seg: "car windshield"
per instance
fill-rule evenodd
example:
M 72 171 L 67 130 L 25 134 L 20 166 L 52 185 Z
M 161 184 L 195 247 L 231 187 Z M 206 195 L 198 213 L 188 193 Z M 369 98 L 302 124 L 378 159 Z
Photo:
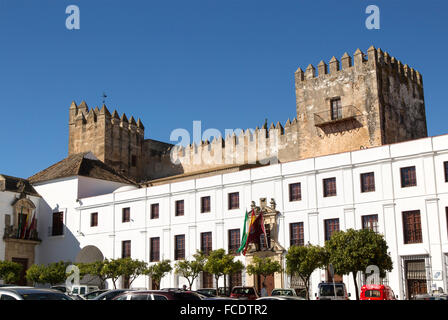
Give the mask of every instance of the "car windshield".
M 24 300 L 72 300 L 72 299 L 64 294 L 55 293 L 47 292 L 40 292 L 38 293 L 30 293 L 20 295 L 22 296 Z
M 331 284 L 327 284 L 325 285 L 321 285 L 320 288 L 320 296 L 335 296 L 334 289 L 335 286 L 336 288 L 336 295 L 339 296 L 344 296 L 344 288 L 342 285 L 334 284 L 336 285 Z
M 290 290 L 274 290 L 271 295 L 274 296 L 292 296 L 293 294 L 294 293 Z
M 239 294 L 254 295 L 255 293 L 254 289 L 252 288 L 234 288 L 233 291 L 234 294 Z
M 365 293 L 365 297 L 381 297 L 381 291 L 377 290 L 367 290 Z

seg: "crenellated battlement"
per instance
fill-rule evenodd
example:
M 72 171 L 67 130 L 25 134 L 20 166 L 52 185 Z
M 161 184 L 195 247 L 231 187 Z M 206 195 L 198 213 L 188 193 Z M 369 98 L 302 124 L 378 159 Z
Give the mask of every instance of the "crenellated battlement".
M 376 49 L 373 45 L 367 50 L 367 54 L 363 53 L 359 48 L 353 53 L 353 59 L 346 51 L 341 58 L 341 62 L 334 56 L 330 59 L 328 66 L 322 59 L 317 66 L 317 70 L 311 63 L 304 71 L 299 67 L 295 73 L 296 84 L 305 81 L 337 75 L 342 71 L 347 71 L 348 69 L 365 68 L 369 68 L 373 70 L 376 68 L 387 68 L 390 73 L 394 73 L 402 77 L 407 78 L 411 81 L 421 86 L 423 85 L 421 74 L 413 68 L 403 63 L 394 57 L 390 56 L 388 52 L 383 52 L 380 48 Z
M 132 115 L 129 120 L 124 112 L 120 117 L 116 109 L 111 114 L 105 104 L 102 105 L 101 109 L 97 106 L 94 108 L 89 109 L 89 108 L 85 101 L 82 101 L 78 107 L 75 101 L 72 101 L 70 108 L 70 116 L 69 123 L 77 125 L 85 125 L 95 123 L 99 121 L 105 121 L 115 126 L 119 126 L 130 131 L 131 132 L 135 132 L 143 136 L 144 136 L 144 126 L 139 117 L 137 121 Z

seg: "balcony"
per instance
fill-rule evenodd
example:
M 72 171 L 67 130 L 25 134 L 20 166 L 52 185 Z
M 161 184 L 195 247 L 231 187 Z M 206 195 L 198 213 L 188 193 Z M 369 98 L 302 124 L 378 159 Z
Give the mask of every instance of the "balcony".
M 24 236 L 23 235 L 19 236 L 18 229 L 13 227 L 12 225 L 6 227 L 5 226 L 3 239 L 14 239 L 21 240 L 38 241 L 42 241 L 38 238 L 38 234 L 36 230 L 33 230 Z
M 344 122 L 348 122 L 356 120 L 356 118 L 362 115 L 360 111 L 356 107 L 349 105 L 351 106 L 344 106 L 337 110 L 337 112 L 332 113 L 331 110 L 315 113 L 314 114 L 314 122 L 315 126 L 319 127 L 323 127 Z

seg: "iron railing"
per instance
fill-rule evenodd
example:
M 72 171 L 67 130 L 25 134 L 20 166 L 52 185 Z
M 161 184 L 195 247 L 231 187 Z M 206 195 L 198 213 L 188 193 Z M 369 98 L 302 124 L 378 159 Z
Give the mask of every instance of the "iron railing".
M 28 231 L 24 236 L 23 231 L 19 235 L 18 228 L 14 228 L 11 224 L 11 226 L 6 226 L 4 230 L 4 234 L 3 238 L 6 239 L 19 239 L 26 240 L 39 241 L 37 230 L 34 230 Z
M 328 125 L 339 122 L 356 119 L 356 117 L 360 116 L 361 112 L 355 107 L 351 105 L 345 106 L 335 110 L 330 110 L 314 113 L 314 120 L 315 126 L 323 126 Z

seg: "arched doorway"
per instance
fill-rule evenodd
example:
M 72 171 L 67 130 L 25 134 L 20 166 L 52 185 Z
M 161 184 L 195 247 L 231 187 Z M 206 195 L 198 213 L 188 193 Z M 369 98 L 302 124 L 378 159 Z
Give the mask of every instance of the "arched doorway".
M 88 245 L 81 249 L 77 256 L 76 255 L 75 263 L 90 263 L 98 261 L 104 261 L 104 256 L 100 250 L 96 246 Z M 87 275 L 80 280 L 81 284 L 95 285 L 101 288 L 104 284 L 99 277 L 95 276 Z

